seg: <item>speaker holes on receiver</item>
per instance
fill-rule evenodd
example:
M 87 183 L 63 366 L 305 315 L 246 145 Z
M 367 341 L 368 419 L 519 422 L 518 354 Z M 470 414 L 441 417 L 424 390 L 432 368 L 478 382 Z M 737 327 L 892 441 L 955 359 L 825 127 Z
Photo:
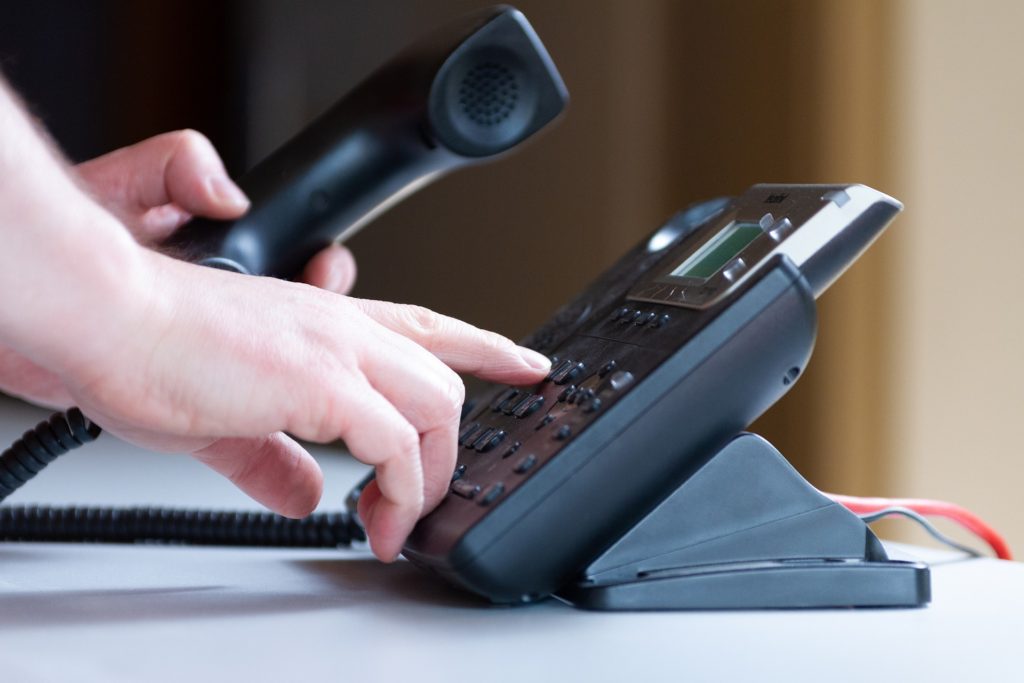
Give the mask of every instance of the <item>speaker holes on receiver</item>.
M 491 127 L 499 124 L 506 120 L 515 109 L 519 96 L 517 79 L 511 69 L 497 62 L 487 61 L 474 66 L 464 75 L 459 88 L 459 102 L 464 113 L 474 122 L 482 126 Z
M 798 377 L 800 373 L 800 367 L 791 367 L 786 373 L 783 379 L 783 384 L 787 386 L 794 382 Z

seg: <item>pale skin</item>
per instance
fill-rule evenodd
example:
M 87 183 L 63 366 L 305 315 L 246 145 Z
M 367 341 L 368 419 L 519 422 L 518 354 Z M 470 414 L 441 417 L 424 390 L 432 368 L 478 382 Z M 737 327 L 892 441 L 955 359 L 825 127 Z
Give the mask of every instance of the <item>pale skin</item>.
M 0 353 L 0 389 L 46 406 L 76 406 L 110 433 L 147 448 L 190 453 L 267 507 L 286 516 L 303 517 L 315 509 L 322 494 L 322 473 L 311 455 L 289 435 L 320 443 L 343 439 L 355 457 L 376 467 L 377 479 L 362 494 L 358 508 L 376 556 L 392 561 L 417 520 L 436 506 L 445 492 L 455 463 L 457 430 L 464 389 L 457 371 L 494 381 L 524 385 L 541 380 L 550 368 L 547 359 L 501 336 L 419 307 L 347 297 L 355 278 L 355 261 L 348 250 L 334 245 L 310 260 L 300 283 L 239 275 L 173 260 L 152 248 L 193 215 L 230 219 L 245 213 L 249 202 L 228 177 L 212 145 L 193 130 L 163 134 L 72 168 L 33 123 L 7 86 L 0 80 Z

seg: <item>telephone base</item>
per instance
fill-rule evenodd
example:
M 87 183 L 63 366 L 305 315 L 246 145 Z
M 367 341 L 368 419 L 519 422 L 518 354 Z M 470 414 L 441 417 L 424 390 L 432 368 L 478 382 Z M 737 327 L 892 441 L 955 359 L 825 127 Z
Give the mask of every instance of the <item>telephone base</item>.
M 801 477 L 768 441 L 746 432 L 733 439 L 675 491 L 585 569 L 578 579 L 562 589 L 558 597 L 580 608 L 599 610 L 763 609 L 850 607 L 921 607 L 930 601 L 930 572 L 925 564 L 890 560 L 880 542 L 861 519 L 819 492 Z

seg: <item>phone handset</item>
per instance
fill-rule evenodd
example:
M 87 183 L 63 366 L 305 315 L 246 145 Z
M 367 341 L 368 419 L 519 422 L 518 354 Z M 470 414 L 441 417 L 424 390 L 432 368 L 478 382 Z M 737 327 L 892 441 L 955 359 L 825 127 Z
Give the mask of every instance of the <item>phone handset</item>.
M 501 156 L 543 129 L 563 111 L 569 101 L 566 87 L 546 50 L 523 14 L 510 6 L 482 11 L 417 43 L 376 71 L 306 128 L 237 181 L 253 203 L 248 214 L 232 222 L 197 218 L 181 228 L 164 246 L 173 255 L 204 264 L 250 274 L 294 278 L 313 255 L 333 241 L 345 240 L 396 202 L 448 172 Z

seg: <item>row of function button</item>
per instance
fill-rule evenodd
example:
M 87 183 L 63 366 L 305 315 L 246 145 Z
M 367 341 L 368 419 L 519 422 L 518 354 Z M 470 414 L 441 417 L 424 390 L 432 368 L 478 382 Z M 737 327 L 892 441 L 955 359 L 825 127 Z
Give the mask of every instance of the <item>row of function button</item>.
M 522 418 L 528 417 L 538 411 L 544 404 L 544 397 L 517 389 L 510 388 L 497 396 L 491 403 L 491 409 L 496 412 L 502 412 L 507 415 Z
M 560 359 L 556 356 L 552 358 L 552 369 L 546 379 L 546 381 L 551 381 L 559 385 L 567 384 L 580 378 L 586 372 L 586 364 L 581 362 L 570 359 Z M 610 360 L 602 366 L 598 373 L 599 378 L 603 378 L 610 373 L 616 370 L 618 366 L 616 360 Z
M 546 379 L 560 385 L 574 381 L 581 377 L 587 368 L 584 363 L 575 361 L 568 359 L 564 359 L 560 361 L 553 360 L 551 372 Z
M 620 391 L 632 383 L 635 378 L 631 373 L 619 370 L 615 359 L 604 364 L 597 373 L 602 382 L 595 387 L 569 385 L 558 395 L 558 401 L 581 405 L 584 412 L 593 412 L 601 408 L 601 400 L 596 394 L 606 389 Z M 542 396 L 510 387 L 498 395 L 490 404 L 492 411 L 523 419 L 538 411 L 545 404 Z M 458 496 L 471 500 L 480 496 L 477 502 L 482 506 L 492 505 L 506 490 L 502 482 L 493 483 L 485 492 L 482 486 L 465 479 L 466 464 L 460 464 L 452 474 L 451 491 Z M 502 443 L 508 434 L 499 428 L 473 423 L 462 428 L 458 438 L 459 445 L 486 454 Z M 553 370 L 546 379 L 561 385 L 579 379 L 586 370 L 586 364 L 574 360 L 553 358 Z M 528 454 L 517 462 L 513 468 L 515 474 L 526 475 L 538 462 L 537 455 Z M 553 433 L 554 440 L 565 441 L 573 436 L 573 426 L 562 423 Z M 518 451 L 523 443 L 516 441 L 502 454 L 502 458 L 509 458 Z M 555 415 L 548 414 L 537 423 L 536 430 L 555 422 Z
M 459 464 L 452 474 L 450 490 L 455 494 L 466 499 L 474 499 L 482 490 L 482 486 L 464 478 L 467 468 L 466 464 Z M 484 495 L 477 501 L 480 506 L 488 506 L 498 499 L 505 491 L 505 485 L 501 482 L 497 482 L 489 487 Z M 525 474 L 537 464 L 537 455 L 529 454 L 519 460 L 513 468 L 513 472 L 520 475 Z M 515 452 L 511 448 L 509 453 Z
M 482 492 L 482 488 L 480 485 L 470 482 L 464 479 L 459 479 L 452 483 L 451 490 L 455 494 L 467 499 L 472 499 Z M 489 487 L 478 500 L 478 504 L 482 506 L 488 506 L 497 500 L 505 492 L 505 484 L 498 482 Z
M 602 400 L 596 397 L 596 391 L 592 388 L 578 388 L 574 385 L 570 385 L 564 389 L 558 398 L 558 402 L 565 402 L 571 405 L 579 405 L 585 413 L 593 413 L 600 409 L 602 405 Z
M 623 325 L 647 326 L 653 328 L 660 328 L 666 325 L 672 318 L 667 314 L 661 314 L 651 311 L 645 311 L 632 308 L 628 306 L 623 306 L 614 311 L 610 319 Z
M 485 453 L 491 451 L 503 442 L 508 433 L 498 428 L 482 428 L 479 423 L 473 423 L 463 428 L 459 435 L 458 440 L 458 444 L 469 449 L 475 450 L 480 453 Z

